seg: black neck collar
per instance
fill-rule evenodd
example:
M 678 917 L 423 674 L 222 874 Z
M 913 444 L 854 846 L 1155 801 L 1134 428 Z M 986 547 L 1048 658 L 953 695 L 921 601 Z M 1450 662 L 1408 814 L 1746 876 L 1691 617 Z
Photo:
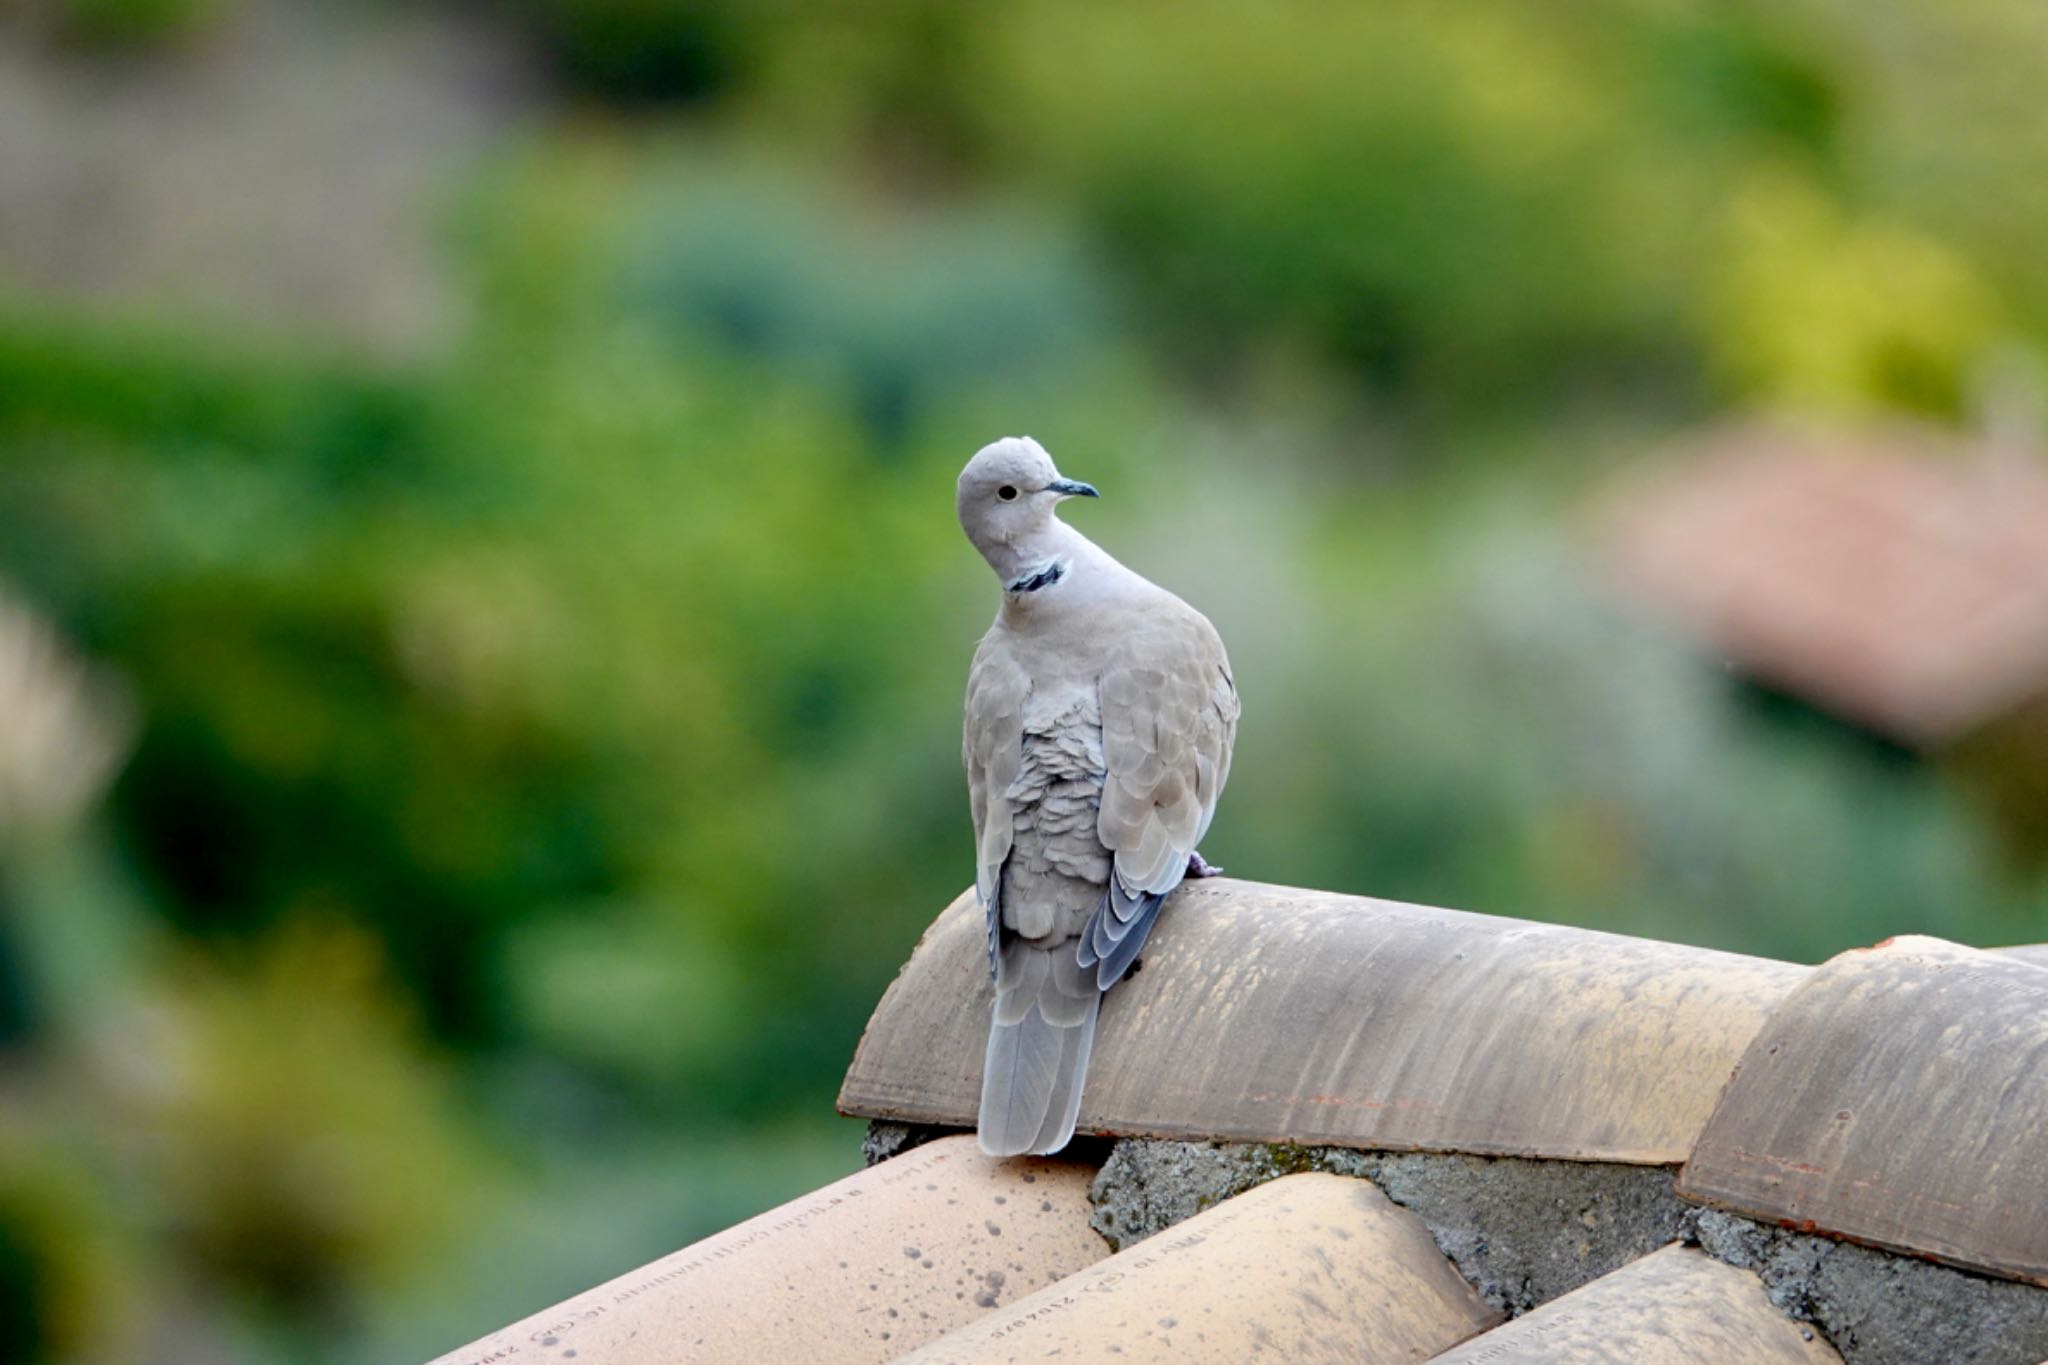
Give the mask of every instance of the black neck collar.
M 1066 564 L 1062 561 L 1055 561 L 1032 574 L 1020 578 L 1006 585 L 1006 591 L 1015 594 L 1029 594 L 1056 584 L 1062 579 L 1066 571 Z

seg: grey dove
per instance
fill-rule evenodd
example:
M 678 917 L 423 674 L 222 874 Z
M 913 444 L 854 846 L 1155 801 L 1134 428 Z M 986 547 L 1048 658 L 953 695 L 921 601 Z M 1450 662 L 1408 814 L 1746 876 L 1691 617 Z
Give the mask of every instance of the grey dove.
M 1061 476 L 1047 452 L 1032 438 L 1004 438 L 981 449 L 957 481 L 956 510 L 964 532 L 1003 584 L 1001 607 L 973 659 L 966 697 L 963 751 L 977 842 L 977 894 L 986 913 L 990 967 L 995 987 L 978 1120 L 980 1148 L 994 1156 L 1057 1152 L 1074 1134 L 1101 997 L 1127 973 L 1145 943 L 1164 900 L 1185 876 L 1213 873 L 1197 852 L 1227 778 L 1240 706 L 1224 646 L 1208 619 L 1186 603 L 1127 568 L 1056 515 L 1067 497 L 1098 497 L 1096 488 Z

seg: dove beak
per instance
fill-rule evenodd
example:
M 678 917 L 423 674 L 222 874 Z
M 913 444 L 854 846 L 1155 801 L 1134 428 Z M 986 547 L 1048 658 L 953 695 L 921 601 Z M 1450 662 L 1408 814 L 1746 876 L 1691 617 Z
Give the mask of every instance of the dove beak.
M 1047 484 L 1047 489 L 1063 496 L 1080 496 L 1098 499 L 1100 495 L 1096 488 L 1084 482 L 1061 478 Z

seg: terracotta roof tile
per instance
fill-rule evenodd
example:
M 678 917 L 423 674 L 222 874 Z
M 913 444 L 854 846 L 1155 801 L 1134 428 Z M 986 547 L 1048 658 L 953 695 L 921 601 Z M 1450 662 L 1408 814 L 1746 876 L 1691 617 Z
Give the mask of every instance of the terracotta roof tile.
M 1818 969 L 1781 1003 L 1749 1047 L 1678 1180 L 1680 1195 L 1804 1230 L 1822 1232 L 2037 1284 L 2048 1283 L 2048 972 L 2013 958 L 1922 937 L 1906 937 L 1840 955 Z
M 1229 1364 L 1247 1360 L 1410 1362 L 1470 1336 L 1499 1320 L 1440 1254 L 1420 1220 L 1396 1207 L 1368 1182 L 1323 1174 L 1298 1174 L 1262 1185 L 984 1318 L 906 1358 L 921 1365 L 1060 1359 Z
M 1106 1256 L 1110 1248 L 1088 1227 L 1090 1167 L 1070 1161 L 993 1161 L 964 1137 L 941 1140 L 834 1183 L 545 1310 L 438 1359 L 433 1365 L 472 1365 L 537 1356 L 560 1360 L 559 1347 L 594 1365 L 665 1365 L 678 1360 L 738 1360 L 816 1365 L 886 1361 Z
M 1219 879 L 1184 885 L 1161 918 L 1142 971 L 1106 998 L 1079 1124 L 1085 1132 L 1264 1140 L 1668 1164 L 1683 1160 L 1735 1061 L 1774 1005 L 1809 969 L 1711 950 L 1447 910 Z M 839 1097 L 843 1113 L 969 1127 L 976 1112 L 989 990 L 981 915 L 969 893 L 942 914 L 877 1007 Z
M 1936 433 L 1905 428 L 1864 435 L 1820 433 L 1759 423 L 1718 430 L 1615 488 L 1604 509 L 1606 557 L 1620 584 L 1756 675 L 1891 736 L 1915 744 L 1941 743 L 2048 689 L 2048 461 L 1969 445 Z
M 1140 971 L 1105 1002 L 1083 1128 L 1197 1141 L 1119 1143 L 1099 1179 L 1080 1162 L 989 1162 L 962 1136 L 917 1148 L 445 1356 L 438 1365 L 577 1354 L 614 1365 L 682 1359 L 765 1361 L 989 1360 L 1059 1350 L 1066 1359 L 1247 1359 L 1258 1344 L 1275 1357 L 1479 1361 L 1827 1361 L 2034 1360 L 2048 1339 L 2048 970 L 2040 944 L 1993 952 L 1904 937 L 1809 968 L 1567 928 L 1218 879 L 1178 891 Z M 976 1104 L 987 993 L 983 930 L 970 895 L 942 913 L 876 1011 L 841 1093 L 848 1112 L 968 1127 Z M 1123 1239 L 1165 1227 L 1108 1259 L 1090 1214 Z M 1484 1335 L 1486 1301 L 1525 1315 Z M 1703 1249 L 1643 1252 L 1676 1236 Z
M 1722 1365 L 1839 1365 L 1841 1357 L 1812 1331 L 1785 1318 L 1772 1304 L 1757 1276 L 1674 1244 L 1431 1359 L 1433 1365 Z

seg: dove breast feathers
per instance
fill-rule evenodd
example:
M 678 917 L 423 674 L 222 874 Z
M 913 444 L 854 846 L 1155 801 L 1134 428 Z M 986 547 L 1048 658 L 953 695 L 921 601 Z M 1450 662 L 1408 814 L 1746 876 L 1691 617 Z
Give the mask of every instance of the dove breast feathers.
M 1115 609 L 1092 611 L 1086 629 L 1040 630 L 1034 620 L 999 617 L 978 650 L 969 677 L 963 752 L 977 837 L 977 883 L 985 904 L 994 912 L 1008 881 L 1003 869 L 1013 851 L 1058 882 L 1085 881 L 1099 897 L 1112 869 L 1125 894 L 1164 893 L 1178 883 L 1214 812 L 1227 776 L 1239 705 L 1222 641 L 1205 617 L 1169 592 L 1148 584 Z M 1080 923 L 1050 923 L 1038 896 L 1003 896 L 1014 901 L 990 917 L 1026 938 L 1077 932 Z M 1066 904 L 1073 894 L 1041 883 L 1061 921 L 1094 907 Z M 1073 804 L 1078 799 L 1094 812 L 1088 828 L 1075 828 Z

